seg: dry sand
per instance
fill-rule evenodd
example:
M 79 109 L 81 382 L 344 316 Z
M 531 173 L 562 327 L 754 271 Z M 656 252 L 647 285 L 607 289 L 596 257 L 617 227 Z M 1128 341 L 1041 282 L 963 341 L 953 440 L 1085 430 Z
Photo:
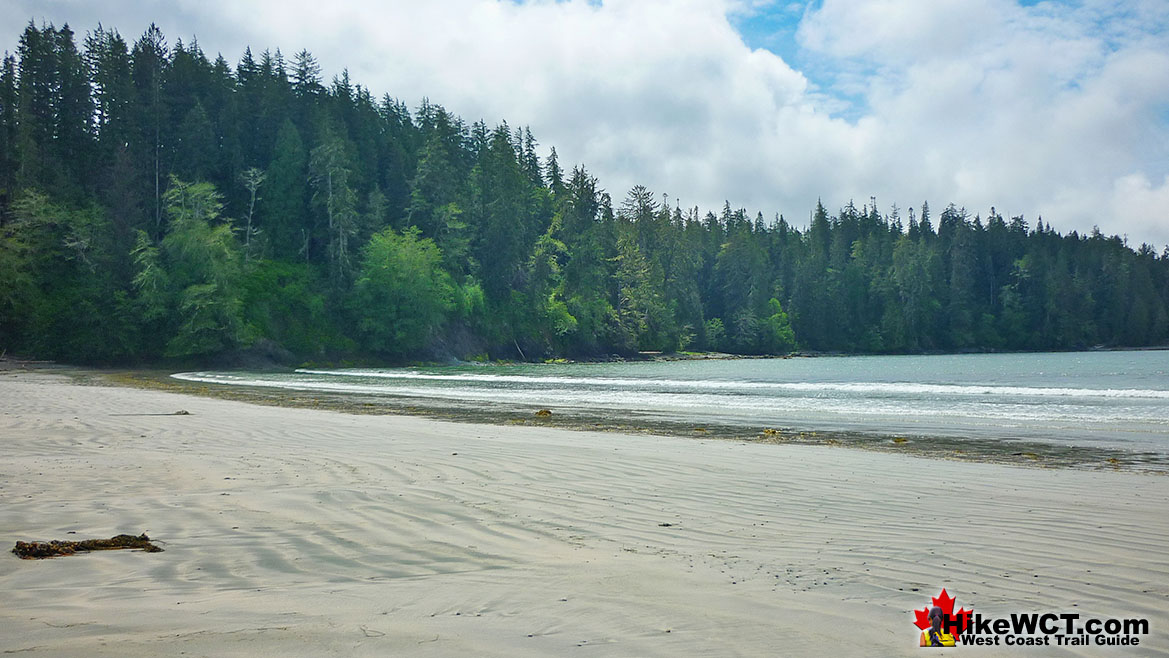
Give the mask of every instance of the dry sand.
M 943 587 L 984 614 L 1075 611 L 1087 615 L 1150 618 L 1153 633 L 1126 656 L 1169 651 L 1169 477 L 957 463 L 828 447 L 790 446 L 449 423 L 426 419 L 276 408 L 150 391 L 74 385 L 59 375 L 0 373 L 0 537 L 6 551 L 17 540 L 79 539 L 146 532 L 166 549 L 162 554 L 117 551 L 35 561 L 0 554 L 0 652 L 40 655 L 212 655 L 623 656 L 920 655 L 912 613 Z

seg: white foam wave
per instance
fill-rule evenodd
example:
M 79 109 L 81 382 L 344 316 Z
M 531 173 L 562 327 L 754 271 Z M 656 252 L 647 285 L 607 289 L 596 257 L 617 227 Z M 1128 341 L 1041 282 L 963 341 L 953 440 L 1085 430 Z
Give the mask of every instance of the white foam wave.
M 456 402 L 605 410 L 691 417 L 733 416 L 758 422 L 814 416 L 858 419 L 962 418 L 1005 423 L 1063 423 L 1108 424 L 1134 421 L 1163 426 L 1169 421 L 1155 410 L 1121 407 L 1105 409 L 1053 401 L 1040 405 L 1007 400 L 990 403 L 982 399 L 950 400 L 942 408 L 911 398 L 815 397 L 787 397 L 716 394 L 702 391 L 678 392 L 659 391 L 544 389 L 477 386 L 420 386 L 407 383 L 379 384 L 359 380 L 301 379 L 278 376 L 267 378 L 221 373 L 194 372 L 172 375 L 178 379 L 200 382 L 308 391 L 363 394 L 451 401 Z
M 884 396 L 992 396 L 1049 398 L 1060 397 L 1126 399 L 1169 399 L 1169 390 L 1145 389 L 1104 389 L 1010 386 L 982 384 L 940 384 L 909 382 L 777 382 L 706 380 L 509 375 L 478 373 L 439 374 L 413 371 L 299 369 L 296 373 L 329 377 L 359 377 L 380 379 L 492 384 L 505 386 L 526 384 L 562 387 L 652 389 L 675 389 L 687 391 L 707 391 L 711 390 L 749 392 L 839 393 Z

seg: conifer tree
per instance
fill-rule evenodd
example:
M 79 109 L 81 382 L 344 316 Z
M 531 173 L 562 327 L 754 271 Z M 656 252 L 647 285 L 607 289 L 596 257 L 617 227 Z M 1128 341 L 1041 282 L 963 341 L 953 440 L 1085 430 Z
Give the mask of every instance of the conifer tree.
M 352 271 L 352 251 L 350 240 L 356 232 L 358 220 L 356 204 L 356 194 L 349 184 L 350 172 L 348 155 L 341 137 L 330 128 L 326 126 L 319 146 L 310 153 L 309 170 L 314 189 L 313 202 L 325 218 L 326 257 L 332 286 L 339 290 L 345 286 Z
M 164 180 L 162 135 L 164 112 L 162 92 L 163 76 L 168 63 L 166 43 L 161 31 L 152 23 L 142 36 L 136 41 L 131 52 L 131 75 L 135 91 L 137 114 L 134 120 L 136 127 L 134 139 L 130 143 L 130 150 L 137 168 L 152 180 L 153 188 L 152 202 L 153 234 L 157 240 L 162 234 L 163 211 L 162 198 Z
M 285 120 L 279 131 L 273 158 L 266 177 L 267 192 L 259 199 L 257 210 L 260 220 L 266 228 L 267 238 L 275 258 L 283 260 L 306 260 L 309 255 L 307 247 L 309 226 L 307 219 L 307 182 L 309 178 L 307 166 L 307 156 L 301 135 L 291 120 Z
M 16 181 L 15 175 L 18 166 L 17 141 L 17 89 L 16 62 L 14 57 L 5 52 L 0 69 L 0 224 L 2 224 L 5 211 L 11 201 Z

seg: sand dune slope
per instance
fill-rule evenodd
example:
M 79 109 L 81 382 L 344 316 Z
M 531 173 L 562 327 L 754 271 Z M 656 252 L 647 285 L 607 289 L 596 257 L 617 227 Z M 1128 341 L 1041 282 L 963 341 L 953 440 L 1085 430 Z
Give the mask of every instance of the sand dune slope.
M 0 541 L 84 538 L 146 532 L 167 550 L 159 554 L 113 551 L 35 562 L 0 555 L 0 651 L 50 655 L 133 655 L 704 656 L 817 655 L 917 654 L 913 614 L 944 586 L 963 604 L 990 614 L 1077 610 L 1086 615 L 1150 618 L 1153 628 L 1139 652 L 1169 652 L 1169 478 L 1125 473 L 1044 470 L 939 461 L 822 447 L 782 446 L 449 423 L 410 417 L 367 416 L 256 406 L 156 392 L 72 385 L 60 377 L 0 374 Z

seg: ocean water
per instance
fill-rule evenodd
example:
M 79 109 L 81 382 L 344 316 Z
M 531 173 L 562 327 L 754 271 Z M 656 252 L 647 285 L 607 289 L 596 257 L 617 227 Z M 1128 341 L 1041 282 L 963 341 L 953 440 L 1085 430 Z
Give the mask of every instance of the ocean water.
M 783 429 L 1049 441 L 1069 445 L 1098 445 L 1169 453 L 1169 350 L 1071 353 L 875 356 L 577 364 L 477 365 L 375 369 L 303 369 L 288 373 L 194 372 L 175 374 L 175 378 L 205 383 L 357 395 L 413 404 L 498 411 L 551 409 L 559 415 L 704 424 L 709 423 Z

